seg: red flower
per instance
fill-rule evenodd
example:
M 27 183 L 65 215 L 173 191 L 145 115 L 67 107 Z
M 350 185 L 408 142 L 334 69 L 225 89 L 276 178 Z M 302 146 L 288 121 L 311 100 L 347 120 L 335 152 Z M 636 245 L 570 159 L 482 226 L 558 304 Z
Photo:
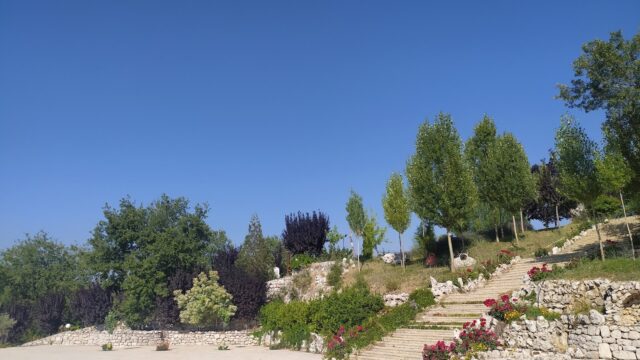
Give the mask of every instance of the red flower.
M 363 331 L 363 327 L 360 325 L 357 326 L 357 331 Z
M 496 300 L 494 299 L 487 299 L 483 302 L 486 307 L 492 307 L 496 304 Z
M 505 294 L 504 293 L 501 297 L 501 300 L 506 303 L 507 302 L 509 301 L 509 295 Z

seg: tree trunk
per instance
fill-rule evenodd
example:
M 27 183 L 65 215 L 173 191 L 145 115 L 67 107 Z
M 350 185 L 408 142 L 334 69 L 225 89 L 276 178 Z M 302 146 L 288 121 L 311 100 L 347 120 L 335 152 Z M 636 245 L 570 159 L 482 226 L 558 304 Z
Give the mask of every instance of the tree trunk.
M 399 232 L 398 232 L 400 248 L 401 256 L 401 264 L 403 269 L 403 273 L 405 270 L 405 257 L 403 249 L 401 233 Z
M 498 226 L 497 223 L 494 225 L 495 233 L 496 242 L 499 242 L 498 230 Z
M 504 228 L 502 224 L 500 225 L 501 237 L 502 238 L 504 239 L 505 235 L 504 234 Z
M 627 220 L 626 207 L 625 207 L 623 195 L 621 191 L 619 193 L 622 206 L 623 212 L 625 219 L 625 223 L 628 233 L 630 240 L 631 245 L 632 259 L 636 260 L 635 259 L 635 252 L 634 247 L 632 234 L 630 230 L 629 224 Z
M 604 249 L 603 245 L 599 228 L 598 224 L 598 220 L 594 211 L 594 217 L 595 227 L 597 234 L 599 243 L 601 258 L 602 261 L 606 260 L 605 259 Z
M 523 212 L 521 207 L 520 212 L 520 219 L 521 233 L 524 234 L 525 232 L 524 224 L 523 219 Z
M 556 218 L 555 223 L 555 227 L 558 228 L 559 226 L 559 221 L 560 223 L 559 215 L 558 206 L 556 203 L 555 208 Z
M 515 217 L 516 216 L 512 215 L 513 227 L 513 229 L 516 241 L 516 245 L 519 245 L 519 241 L 517 231 L 517 229 Z
M 448 244 L 450 256 L 450 268 L 452 272 L 454 272 L 454 268 L 453 261 L 454 258 L 453 251 L 451 236 L 451 234 L 449 230 L 447 228 L 447 234 Z

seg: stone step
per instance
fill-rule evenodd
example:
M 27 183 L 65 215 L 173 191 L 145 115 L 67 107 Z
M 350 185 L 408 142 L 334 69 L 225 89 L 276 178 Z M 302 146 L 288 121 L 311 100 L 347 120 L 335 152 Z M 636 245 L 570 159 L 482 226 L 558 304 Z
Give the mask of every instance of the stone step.
M 411 358 L 416 359 L 421 358 L 421 354 L 422 352 L 423 346 L 418 347 L 420 348 L 408 350 L 410 349 L 388 348 L 376 347 L 363 353 L 363 355 L 372 354 L 379 356 L 384 356 L 388 358 L 400 357 L 401 358 Z M 360 358 L 360 356 L 357 357 Z

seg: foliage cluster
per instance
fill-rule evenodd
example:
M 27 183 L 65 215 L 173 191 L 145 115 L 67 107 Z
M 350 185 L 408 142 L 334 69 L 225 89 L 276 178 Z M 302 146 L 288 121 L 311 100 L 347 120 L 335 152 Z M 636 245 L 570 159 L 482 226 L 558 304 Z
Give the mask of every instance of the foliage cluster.
M 174 291 L 175 299 L 180 309 L 180 320 L 184 323 L 199 326 L 215 325 L 219 322 L 227 324 L 232 316 L 235 315 L 237 308 L 232 302 L 232 297 L 223 287 L 218 284 L 218 274 L 214 271 L 210 271 L 208 275 L 203 272 L 193 279 L 193 286 L 184 293 L 180 290 Z
M 314 332 L 325 336 L 332 335 L 335 330 L 342 326 L 349 328 L 358 325 L 381 310 L 384 305 L 381 297 L 370 293 L 366 285 L 357 284 L 340 292 L 334 292 L 321 299 L 306 302 L 294 300 L 288 303 L 277 301 L 266 304 L 260 311 L 261 333 L 281 332 L 282 336 L 281 341 L 283 347 L 300 348 L 302 341 L 308 340 L 310 333 Z
M 292 214 L 285 216 L 285 229 L 282 234 L 283 243 L 287 250 L 294 254 L 300 254 L 305 253 L 311 255 L 317 256 L 321 254 L 327 239 L 327 235 L 329 231 L 329 218 L 324 213 L 315 211 L 311 214 L 298 212 L 297 214 Z

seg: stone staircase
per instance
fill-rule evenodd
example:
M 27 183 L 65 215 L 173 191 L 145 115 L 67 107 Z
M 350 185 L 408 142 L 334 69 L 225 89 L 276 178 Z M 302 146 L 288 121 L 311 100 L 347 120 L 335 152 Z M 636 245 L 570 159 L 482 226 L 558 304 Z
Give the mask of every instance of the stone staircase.
M 464 323 L 480 317 L 486 312 L 487 308 L 483 305 L 483 301 L 488 298 L 495 298 L 502 294 L 509 293 L 521 287 L 523 277 L 532 266 L 542 265 L 531 259 L 525 259 L 514 265 L 507 271 L 489 280 L 485 286 L 468 293 L 457 293 L 448 295 L 437 305 L 428 309 L 417 316 L 415 322 L 405 328 L 399 329 L 356 355 L 355 359 L 370 360 L 384 360 L 421 359 L 422 350 L 425 344 L 434 344 L 438 341 L 443 340 L 448 343 L 453 340 L 454 329 L 460 329 Z

